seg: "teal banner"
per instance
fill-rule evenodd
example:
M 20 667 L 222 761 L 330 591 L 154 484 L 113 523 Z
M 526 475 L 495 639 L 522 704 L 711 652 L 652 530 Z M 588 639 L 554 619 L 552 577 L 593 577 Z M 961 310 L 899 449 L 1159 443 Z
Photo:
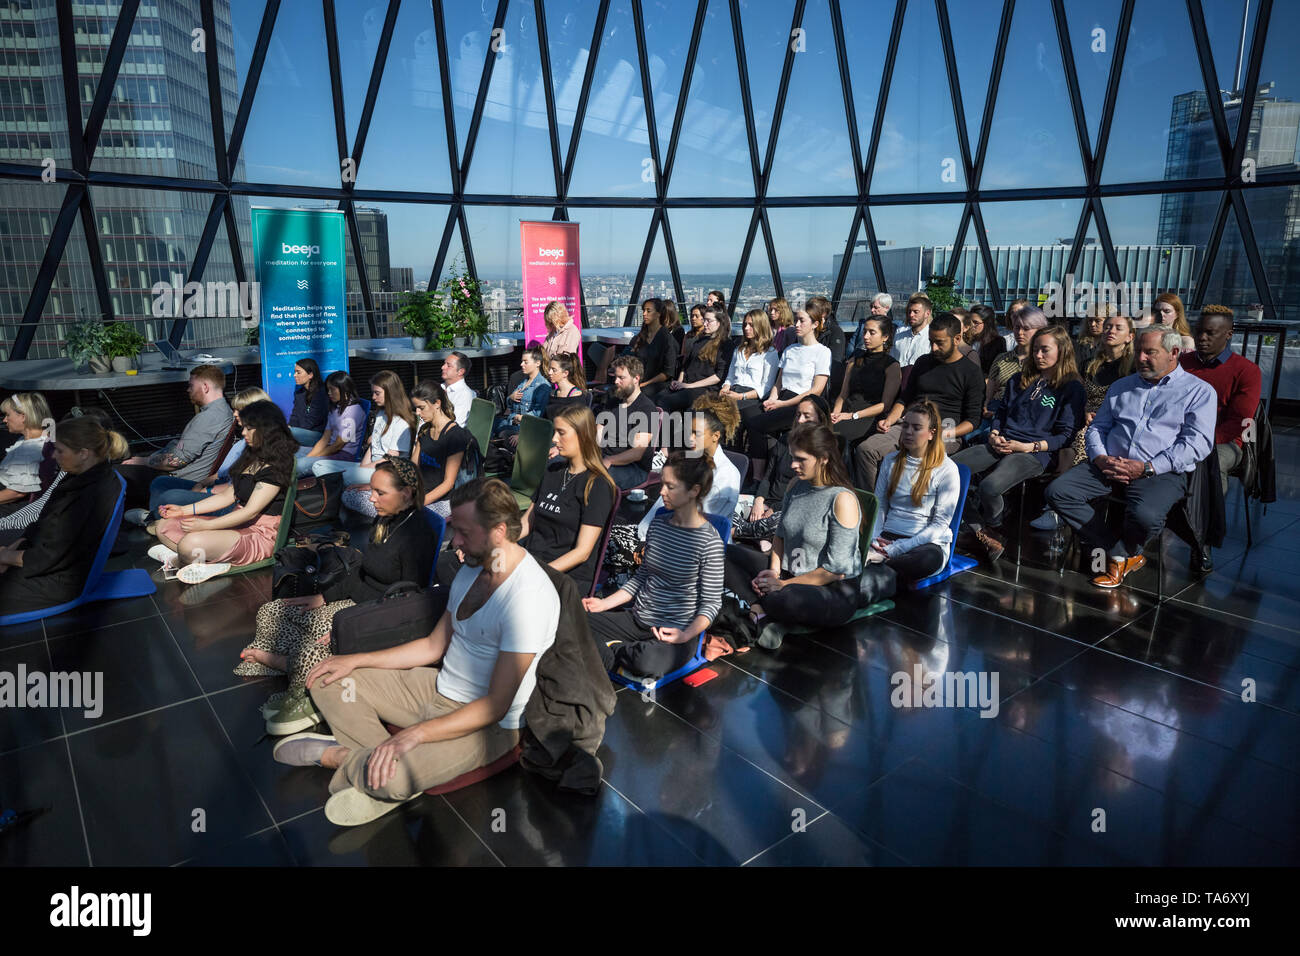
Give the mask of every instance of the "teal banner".
M 290 209 L 254 207 L 251 211 L 253 251 L 260 294 L 259 345 L 264 389 L 288 417 L 292 410 L 294 388 L 293 367 L 303 357 L 315 359 L 324 377 L 334 370 L 349 370 L 346 307 L 346 273 L 345 220 L 343 211 Z

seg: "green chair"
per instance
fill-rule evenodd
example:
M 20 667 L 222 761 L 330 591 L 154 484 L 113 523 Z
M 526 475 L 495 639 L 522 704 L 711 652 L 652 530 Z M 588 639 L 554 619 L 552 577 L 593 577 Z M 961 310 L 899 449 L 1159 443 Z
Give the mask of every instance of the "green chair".
M 513 468 L 509 483 L 521 510 L 526 510 L 530 505 L 534 494 L 541 481 L 547 466 L 553 431 L 553 424 L 550 420 L 529 415 L 524 415 L 520 424 L 519 437 Z
M 495 407 L 492 402 L 481 398 L 474 398 L 466 422 L 466 428 L 475 439 L 482 455 L 486 456 L 491 438 L 495 412 Z
M 861 514 L 859 533 L 860 541 L 860 556 L 863 567 L 867 566 L 867 557 L 871 542 L 871 534 L 878 510 L 878 502 L 874 494 L 860 489 L 854 489 L 858 498 Z M 844 626 L 894 608 L 896 604 L 890 599 L 886 599 L 858 609 Z M 805 634 L 812 633 L 823 628 L 799 625 L 788 628 L 787 634 Z
M 272 557 L 246 565 L 232 565 L 229 570 L 215 577 L 245 573 L 273 566 L 275 562 L 274 555 L 287 545 L 291 532 L 295 507 L 297 480 L 290 482 L 286 495 Z

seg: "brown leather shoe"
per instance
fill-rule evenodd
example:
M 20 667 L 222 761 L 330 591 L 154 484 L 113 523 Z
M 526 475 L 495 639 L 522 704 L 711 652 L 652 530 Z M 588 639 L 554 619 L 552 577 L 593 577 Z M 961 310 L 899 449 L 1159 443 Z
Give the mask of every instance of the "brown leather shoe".
M 1092 582 L 1095 586 L 1110 589 L 1119 587 L 1128 574 L 1139 569 L 1145 565 L 1145 557 L 1141 555 L 1124 559 L 1108 559 L 1107 572 L 1092 578 Z
M 976 538 L 985 549 L 991 562 L 997 562 L 1003 555 L 1005 548 L 1005 544 L 997 533 L 987 528 L 982 528 L 976 532 Z

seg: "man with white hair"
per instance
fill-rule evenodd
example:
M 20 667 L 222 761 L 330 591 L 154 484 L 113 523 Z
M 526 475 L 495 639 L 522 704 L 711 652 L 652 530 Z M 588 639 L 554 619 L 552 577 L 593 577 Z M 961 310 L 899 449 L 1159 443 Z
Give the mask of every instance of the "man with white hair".
M 864 351 L 862 340 L 866 319 L 876 317 L 888 319 L 892 308 L 893 301 L 891 295 L 882 292 L 877 294 L 872 298 L 869 313 L 859 319 L 856 331 L 850 344 L 849 359 Z
M 1216 396 L 1212 387 L 1179 366 L 1181 336 L 1176 330 L 1156 327 L 1138 334 L 1136 372 L 1113 383 L 1085 436 L 1088 459 L 1053 481 L 1046 493 L 1048 504 L 1091 546 L 1105 549 L 1107 568 L 1091 580 L 1097 587 L 1118 588 L 1126 576 L 1144 565 L 1143 546 L 1147 540 L 1162 531 L 1170 509 L 1186 494 L 1189 476 L 1214 447 Z M 1106 524 L 1104 503 L 1093 503 L 1114 491 L 1126 500 L 1122 530 L 1118 531 Z

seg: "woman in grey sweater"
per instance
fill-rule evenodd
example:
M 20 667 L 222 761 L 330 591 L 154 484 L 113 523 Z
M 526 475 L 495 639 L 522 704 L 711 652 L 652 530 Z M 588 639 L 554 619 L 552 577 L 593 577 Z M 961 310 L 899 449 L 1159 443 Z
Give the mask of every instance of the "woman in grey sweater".
M 858 608 L 858 578 L 862 572 L 859 545 L 860 509 L 833 432 L 824 425 L 805 424 L 790 431 L 788 444 L 795 480 L 785 494 L 780 521 L 769 555 L 737 545 L 727 550 L 727 587 L 750 606 L 750 616 L 760 628 L 758 643 L 769 650 L 780 646 L 787 625 L 815 621 L 831 628 L 847 622 Z

